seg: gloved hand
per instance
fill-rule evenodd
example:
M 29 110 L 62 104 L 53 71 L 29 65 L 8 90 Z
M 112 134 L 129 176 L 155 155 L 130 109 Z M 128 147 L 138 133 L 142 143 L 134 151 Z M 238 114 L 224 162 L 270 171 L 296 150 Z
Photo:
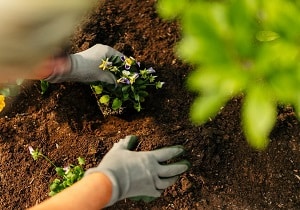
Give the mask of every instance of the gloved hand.
M 53 83 L 66 82 L 68 81 L 90 83 L 89 82 L 101 81 L 111 84 L 115 84 L 116 80 L 113 74 L 106 70 L 100 70 L 99 66 L 104 58 L 105 59 L 115 55 L 123 56 L 123 54 L 109 46 L 100 44 L 97 44 L 92 47 L 82 52 L 70 55 L 68 58 L 69 59 L 68 64 L 64 65 L 57 65 L 52 74 L 44 80 Z
M 161 163 L 178 156 L 182 154 L 184 150 L 182 146 L 176 146 L 163 148 L 158 150 L 138 152 L 134 151 L 130 151 L 131 145 L 137 141 L 137 136 L 127 136 L 116 143 L 115 143 L 111 150 L 105 155 L 103 159 L 97 167 L 86 170 L 85 176 L 92 173 L 101 172 L 110 178 L 113 187 L 111 200 L 106 207 L 112 205 L 116 202 L 125 198 L 140 196 L 144 196 L 159 197 L 164 189 L 174 184 L 178 177 L 178 175 L 186 171 L 190 165 L 188 161 L 182 161 L 175 163 L 162 165 Z

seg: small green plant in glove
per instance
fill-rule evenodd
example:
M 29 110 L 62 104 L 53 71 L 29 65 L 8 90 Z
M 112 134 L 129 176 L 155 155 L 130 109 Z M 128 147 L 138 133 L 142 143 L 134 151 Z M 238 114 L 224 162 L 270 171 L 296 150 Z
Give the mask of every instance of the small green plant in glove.
M 127 108 L 132 107 L 139 112 L 142 108 L 141 103 L 145 101 L 145 100 L 148 95 L 148 88 L 153 87 L 157 89 L 162 88 L 164 82 L 156 81 L 155 71 L 152 67 L 148 68 L 142 68 L 140 63 L 136 61 L 133 57 L 119 56 L 113 56 L 103 60 L 99 67 L 99 71 L 109 71 L 115 76 L 117 84 L 109 84 L 101 82 L 96 82 L 91 85 L 92 89 L 96 95 L 101 109 L 101 107 L 105 106 L 110 108 L 118 113 L 122 112 L 123 108 Z
M 78 181 L 83 177 L 84 173 L 83 164 L 84 166 L 85 162 L 84 158 L 80 157 L 76 160 L 78 160 L 78 165 L 67 165 L 69 166 L 63 168 L 61 167 L 56 166 L 48 157 L 41 153 L 42 152 L 37 149 L 34 150 L 30 145 L 29 149 L 30 153 L 34 160 L 36 160 L 40 158 L 41 157 L 48 161 L 55 169 L 55 170 L 57 174 L 60 178 L 56 178 L 50 185 L 50 189 L 49 196 L 53 196 L 68 187 L 69 187 Z
M 243 0 L 219 1 L 197 0 L 178 0 L 175 5 L 173 0 L 159 0 L 157 8 L 161 16 L 167 19 L 177 18 L 182 28 L 182 40 L 178 43 L 177 52 L 180 58 L 194 66 L 195 70 L 189 75 L 187 83 L 190 90 L 195 91 L 198 95 L 191 107 L 190 115 L 193 122 L 203 124 L 216 115 L 225 104 L 234 96 L 242 95 L 244 99 L 242 110 L 242 123 L 247 141 L 255 148 L 262 149 L 268 145 L 270 133 L 276 122 L 278 104 L 293 105 L 299 117 L 300 112 L 300 64 L 299 60 L 300 14 L 300 1 L 282 0 Z

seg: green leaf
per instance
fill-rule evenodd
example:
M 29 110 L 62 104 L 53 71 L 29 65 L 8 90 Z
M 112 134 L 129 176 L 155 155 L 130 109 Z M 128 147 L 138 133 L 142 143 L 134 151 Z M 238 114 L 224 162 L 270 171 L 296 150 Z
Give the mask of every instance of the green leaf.
M 110 96 L 108 95 L 104 95 L 100 97 L 99 102 L 102 104 L 108 104 L 110 100 Z
M 231 51 L 228 50 L 226 45 L 227 43 L 226 37 L 230 37 L 229 30 L 223 27 L 225 25 L 222 16 L 225 11 L 222 4 L 213 2 L 208 4 L 209 3 L 197 3 L 193 3 L 193 4 L 188 11 L 186 11 L 182 19 L 182 24 L 184 36 L 178 46 L 177 52 L 182 58 L 195 64 L 208 63 L 223 64 L 228 62 Z
M 34 160 L 36 160 L 41 156 L 43 156 L 43 154 L 37 149 L 36 149 L 32 151 L 31 154 Z
M 43 80 L 39 81 L 41 82 L 41 94 L 45 94 L 49 87 L 49 82 Z
M 188 0 L 176 0 L 176 2 L 173 1 L 175 0 L 161 0 L 157 2 L 156 8 L 157 10 L 162 17 L 168 19 L 172 19 L 181 13 L 185 8 L 187 4 Z
M 131 87 L 131 90 L 134 94 L 135 90 L 135 87 L 133 86 L 129 86 Z
M 206 122 L 217 114 L 228 99 L 226 96 L 215 93 L 216 94 L 205 95 L 198 97 L 193 103 L 190 110 L 191 121 L 197 124 L 202 124 Z
M 251 146 L 257 149 L 263 149 L 267 146 L 269 141 L 268 137 L 276 121 L 277 112 L 276 108 L 276 104 L 271 97 L 267 89 L 261 85 L 253 85 L 247 92 L 243 106 L 242 115 L 243 126 L 245 131 L 245 133 L 247 140 Z
M 85 163 L 85 159 L 81 157 L 79 157 L 77 158 L 79 165 L 84 165 Z
M 127 148 L 129 150 L 133 150 L 138 146 L 139 140 L 138 142 L 138 137 L 134 135 L 132 135 L 131 134 L 130 139 L 128 143 Z
M 56 178 L 50 185 L 50 190 L 52 191 L 56 191 L 60 188 L 61 180 L 60 180 Z
M 248 81 L 248 74 L 242 72 L 234 66 L 229 65 L 219 66 L 211 66 L 204 69 L 200 68 L 192 72 L 188 77 L 187 83 L 190 90 L 198 92 L 210 93 L 211 92 L 218 92 L 224 95 L 233 95 L 238 93 L 242 91 L 245 87 Z
M 146 89 L 148 87 L 145 85 L 141 85 L 143 86 L 139 86 L 139 89 Z
M 7 97 L 11 95 L 10 92 L 11 92 L 9 88 L 3 88 L 0 90 L 0 94 L 5 96 L 6 97 Z
M 120 98 L 115 98 L 113 101 L 112 105 L 112 109 L 115 110 L 119 109 L 122 105 L 122 100 L 118 99 Z
M 56 183 L 52 183 L 50 186 L 50 190 L 53 191 L 56 189 L 58 185 Z
M 136 103 L 134 103 L 134 109 L 138 111 L 139 112 L 140 112 L 142 108 L 140 103 L 138 102 Z
M 271 86 L 278 101 L 288 104 L 297 101 L 299 98 L 300 81 L 299 80 L 295 78 L 295 72 L 286 70 L 287 71 L 275 72 L 277 73 L 274 72 L 269 79 L 270 86 Z
M 141 99 L 141 97 L 147 97 L 149 95 L 147 91 L 138 91 L 138 93 Z
M 120 60 L 120 56 L 119 56 L 115 55 L 117 56 L 113 56 L 108 60 L 110 61 L 116 66 L 118 66 L 122 64 L 123 63 L 121 59 Z
M 61 180 L 59 179 L 55 179 L 53 182 L 53 183 L 60 184 L 61 182 Z
M 138 85 L 140 88 L 140 86 L 145 84 L 147 82 L 143 79 L 137 78 L 135 82 L 135 85 Z
M 66 175 L 67 178 L 70 179 L 72 178 L 73 174 L 73 167 L 71 170 L 70 169 Z
M 47 194 L 51 197 L 52 197 L 57 194 L 56 192 L 52 191 L 49 192 L 51 193 Z
M 63 168 L 60 167 L 56 167 L 55 170 L 56 171 L 58 175 L 63 176 L 65 175 L 65 170 L 64 172 Z
M 123 93 L 123 99 L 124 101 L 128 100 L 130 95 L 128 94 L 130 93 Z
M 278 33 L 271 31 L 259 31 L 258 33 L 257 31 L 256 38 L 257 40 L 262 42 L 266 42 L 273 41 L 279 38 L 280 37 Z
M 148 79 L 149 79 L 149 83 L 154 83 L 157 76 L 150 75 Z
M 139 94 L 134 94 L 134 97 L 135 101 L 139 101 L 140 97 Z
M 163 87 L 164 83 L 164 82 L 159 81 L 155 83 L 156 89 L 161 89 Z
M 275 0 L 271 1 L 247 0 L 216 1 L 188 0 L 177 1 L 171 0 L 160 0 L 157 5 L 157 9 L 160 15 L 165 18 L 177 18 L 182 32 L 182 39 L 176 47 L 177 54 L 183 61 L 187 62 L 200 71 L 193 72 L 188 79 L 189 89 L 203 95 L 196 99 L 191 108 L 191 119 L 199 124 L 205 122 L 211 117 L 215 116 L 221 106 L 231 97 L 241 93 L 246 95 L 242 111 L 244 128 L 247 139 L 252 146 L 259 149 L 265 148 L 268 143 L 268 137 L 276 120 L 276 102 L 294 105 L 300 118 L 300 99 L 299 89 L 300 85 L 299 45 L 300 23 L 300 1 Z M 259 86 L 258 82 L 264 83 L 265 87 Z
M 128 91 L 130 87 L 130 85 L 126 85 L 122 87 L 122 92 L 124 93 Z
M 100 85 L 93 85 L 92 87 L 96 95 L 97 94 L 98 95 L 102 93 L 103 91 L 103 87 Z

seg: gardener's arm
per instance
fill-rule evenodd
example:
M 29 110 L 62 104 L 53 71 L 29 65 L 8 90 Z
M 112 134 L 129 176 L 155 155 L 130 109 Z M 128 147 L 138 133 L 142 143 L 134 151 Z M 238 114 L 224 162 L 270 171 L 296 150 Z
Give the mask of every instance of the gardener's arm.
M 29 67 L 15 66 L 6 66 L 0 62 L 0 82 L 4 83 L 7 82 L 13 82 L 17 78 L 37 80 L 43 80 L 47 81 L 51 83 L 70 82 L 79 82 L 88 83 L 98 81 L 100 81 L 112 84 L 116 82 L 115 78 L 112 73 L 108 71 L 99 69 L 99 66 L 102 62 L 102 60 L 116 55 L 123 56 L 123 54 L 109 46 L 100 44 L 97 44 L 92 47 L 84 51 L 74 54 L 67 55 L 56 57 L 46 58 L 42 61 L 38 62 L 33 65 Z
M 71 81 L 88 83 L 91 82 L 100 81 L 112 84 L 116 83 L 116 80 L 113 74 L 108 71 L 100 69 L 99 66 L 102 62 L 102 60 L 108 58 L 112 56 L 123 56 L 123 54 L 109 46 L 100 44 L 97 44 L 92 47 L 84 51 L 78 53 L 60 57 L 55 58 L 47 60 L 38 67 L 36 69 L 34 73 L 34 78 L 30 79 L 43 79 L 51 83 L 69 82 Z
M 116 143 L 113 147 L 105 156 L 99 165 L 86 171 L 84 178 L 74 185 L 32 209 L 32 210 L 49 209 L 98 209 L 112 205 L 118 201 L 127 198 L 139 196 L 159 197 L 164 189 L 175 183 L 179 175 L 184 172 L 190 167 L 188 161 L 182 161 L 171 164 L 160 164 L 180 155 L 184 152 L 182 146 L 176 146 L 164 148 L 152 151 L 140 152 L 130 151 L 129 149 L 138 139 L 134 136 L 128 136 Z
M 40 204 L 36 206 L 31 208 L 30 210 L 48 210 L 52 209 L 59 210 L 65 210 L 69 209 L 76 210 L 94 210 L 92 209 L 98 210 L 103 208 L 107 205 L 110 200 L 112 193 L 112 184 L 110 180 L 107 176 L 102 173 L 94 173 L 84 178 L 70 187 L 64 190 L 58 194 Z

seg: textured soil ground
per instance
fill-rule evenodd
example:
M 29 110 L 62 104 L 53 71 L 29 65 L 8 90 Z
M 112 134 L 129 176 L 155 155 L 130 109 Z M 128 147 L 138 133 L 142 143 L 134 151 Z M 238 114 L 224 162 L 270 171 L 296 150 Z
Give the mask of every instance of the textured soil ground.
M 26 81 L 22 87 L 21 93 L 10 102 L 0 116 L 0 209 L 24 209 L 39 203 L 48 197 L 49 183 L 56 177 L 54 168 L 43 160 L 34 161 L 27 150 L 29 145 L 38 148 L 58 165 L 65 165 L 69 163 L 76 163 L 76 157 L 83 156 L 87 162 L 85 169 L 96 166 L 113 144 L 126 135 L 133 134 L 139 136 L 140 142 L 137 150 L 150 150 L 177 144 L 184 145 L 187 151 L 185 156 L 192 164 L 192 168 L 180 177 L 176 184 L 166 189 L 160 198 L 150 203 L 136 202 L 127 199 L 119 202 L 108 209 L 149 209 L 153 210 L 168 209 L 184 210 L 201 209 L 288 209 L 293 210 L 300 209 L 300 127 L 292 108 L 286 107 L 279 110 L 277 123 L 270 137 L 271 141 L 269 147 L 264 151 L 255 151 L 249 147 L 244 137 L 240 124 L 240 108 L 243 97 L 233 99 L 221 110 L 218 116 L 202 126 L 195 126 L 189 120 L 189 108 L 194 96 L 185 87 L 186 78 L 192 68 L 177 59 L 172 49 L 180 38 L 180 29 L 176 23 L 161 21 L 155 10 L 155 0 L 144 1 L 132 0 L 123 1 L 117 0 L 108 0 L 104 5 L 100 5 L 89 15 L 70 40 L 70 52 L 78 52 L 99 43 L 110 45 L 127 55 L 131 55 L 146 65 L 155 68 L 160 79 L 166 82 L 166 86 L 157 92 L 151 93 L 141 113 L 130 112 L 120 116 L 110 116 L 104 118 L 88 84 L 66 83 L 51 85 L 46 95 L 40 95 L 40 81 Z

